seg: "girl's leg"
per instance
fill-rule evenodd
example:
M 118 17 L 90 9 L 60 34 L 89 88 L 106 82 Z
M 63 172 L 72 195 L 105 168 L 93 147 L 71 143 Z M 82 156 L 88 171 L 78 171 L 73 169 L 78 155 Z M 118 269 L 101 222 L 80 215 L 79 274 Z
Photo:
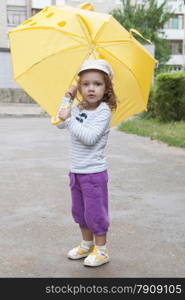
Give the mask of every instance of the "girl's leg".
M 106 244 L 106 233 L 105 235 L 101 235 L 97 236 L 95 234 L 95 244 L 98 246 L 102 246 Z
M 72 205 L 72 214 L 74 221 L 80 225 L 80 227 L 85 228 L 87 228 L 87 225 L 84 216 L 84 203 L 82 194 L 78 181 L 78 175 L 70 172 L 69 174 L 70 184 L 71 193 Z
M 106 171 L 103 172 L 88 174 L 80 183 L 84 205 L 84 218 L 87 226 L 83 226 L 83 222 L 81 227 L 85 227 L 91 230 L 96 238 L 97 244 L 101 245 L 105 244 L 106 240 L 106 236 L 108 229 L 109 225 L 108 206 L 108 185 L 107 187 L 108 176 Z
M 89 254 L 84 261 L 84 265 L 87 266 L 91 266 L 93 267 L 100 266 L 105 263 L 109 262 L 109 256 L 108 252 L 106 248 L 106 234 L 102 235 L 95 235 L 95 246 L 92 252 L 90 253 Z
M 69 174 L 70 178 L 70 182 L 72 201 L 72 214 L 75 221 L 75 222 L 79 224 L 83 238 L 83 240 L 80 244 L 80 245 L 72 249 L 68 252 L 68 258 L 73 259 L 79 259 L 88 256 L 88 255 L 93 248 L 94 243 L 93 238 L 93 234 L 91 230 L 90 231 L 87 225 L 84 216 L 84 203 L 82 194 L 78 181 L 78 174 L 75 174 L 70 172 Z
M 86 241 L 93 241 L 93 235 L 92 231 L 87 228 L 84 228 L 80 227 L 82 234 L 83 240 Z

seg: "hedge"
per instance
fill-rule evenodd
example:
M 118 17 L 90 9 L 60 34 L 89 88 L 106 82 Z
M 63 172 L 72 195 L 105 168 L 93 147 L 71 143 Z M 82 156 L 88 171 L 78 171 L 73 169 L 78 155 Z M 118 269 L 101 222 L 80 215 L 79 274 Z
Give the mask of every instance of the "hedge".
M 149 117 L 153 117 L 157 118 L 161 121 L 181 121 L 185 120 L 185 72 L 178 72 L 174 73 L 162 73 L 157 75 L 156 78 L 154 88 L 150 92 L 148 104 L 148 110 L 147 114 Z

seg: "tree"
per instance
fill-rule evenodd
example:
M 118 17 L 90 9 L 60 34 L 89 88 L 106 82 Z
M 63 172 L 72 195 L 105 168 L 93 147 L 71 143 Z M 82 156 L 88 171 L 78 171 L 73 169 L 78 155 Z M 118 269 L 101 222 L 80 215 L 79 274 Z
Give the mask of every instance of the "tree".
M 147 5 L 142 4 L 138 5 L 136 0 L 136 5 L 132 5 L 130 0 L 122 0 L 122 8 L 115 9 L 110 12 L 117 21 L 129 31 L 132 27 L 133 28 L 139 31 L 145 38 L 150 40 L 155 46 L 155 56 L 159 63 L 159 67 L 163 67 L 166 61 L 168 61 L 170 57 L 170 47 L 168 42 L 165 38 L 163 29 L 165 23 L 169 20 L 173 13 L 166 10 L 165 6 L 168 0 L 166 0 L 160 5 L 158 5 L 156 0 L 149 0 Z M 147 43 L 143 39 L 137 36 L 137 38 L 142 44 Z

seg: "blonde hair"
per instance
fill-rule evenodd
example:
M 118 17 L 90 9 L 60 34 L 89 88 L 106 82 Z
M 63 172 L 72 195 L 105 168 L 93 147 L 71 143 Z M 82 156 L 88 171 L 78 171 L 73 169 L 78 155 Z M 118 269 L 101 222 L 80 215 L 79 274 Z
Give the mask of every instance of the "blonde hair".
M 105 73 L 97 70 L 97 71 L 102 73 L 104 79 L 105 85 L 105 92 L 103 98 L 99 101 L 99 105 L 102 102 L 106 102 L 109 107 L 111 111 L 113 111 L 117 109 L 117 101 L 118 103 L 117 97 L 115 93 L 113 88 L 113 84 L 109 76 Z M 84 100 L 80 100 L 77 96 L 77 100 L 81 103 L 79 103 L 79 108 L 83 109 L 87 108 L 88 105 L 86 101 Z M 79 93 L 80 93 L 81 87 L 81 76 L 79 76 L 79 78 L 77 82 L 77 85 Z M 88 71 L 83 71 L 86 72 Z

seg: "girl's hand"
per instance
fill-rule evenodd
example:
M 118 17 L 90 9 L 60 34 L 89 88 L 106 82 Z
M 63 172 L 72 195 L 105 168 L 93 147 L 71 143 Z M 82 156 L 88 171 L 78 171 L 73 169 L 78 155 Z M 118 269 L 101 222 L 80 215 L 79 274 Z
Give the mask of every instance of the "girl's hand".
M 72 85 L 65 94 L 65 97 L 70 97 L 68 98 L 74 99 L 76 97 L 77 91 L 77 86 Z
M 62 119 L 60 120 L 64 121 L 71 116 L 70 109 L 71 108 L 61 108 L 58 113 L 57 115 L 59 119 Z

